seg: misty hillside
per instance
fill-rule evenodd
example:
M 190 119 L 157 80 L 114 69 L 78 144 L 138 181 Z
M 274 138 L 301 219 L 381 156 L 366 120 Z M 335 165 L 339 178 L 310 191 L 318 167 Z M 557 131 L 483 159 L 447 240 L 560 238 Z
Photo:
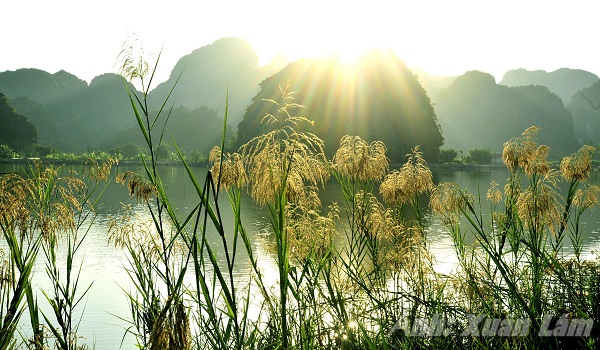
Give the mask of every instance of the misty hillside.
M 173 141 L 175 141 L 179 149 L 183 152 L 188 154 L 193 151 L 207 155 L 214 146 L 220 144 L 223 127 L 223 118 L 214 110 L 207 107 L 196 108 L 192 110 L 184 106 L 180 106 L 173 109 L 166 125 L 162 145 L 174 153 Z M 110 141 L 110 145 L 122 145 L 133 144 L 143 148 L 147 148 L 144 138 L 137 125 L 127 129 L 116 133 Z M 154 140 L 159 140 L 161 136 L 162 130 L 166 117 L 166 113 L 158 122 L 162 127 L 153 129 L 153 134 Z M 230 124 L 227 129 L 231 129 Z
M 52 146 L 59 149 L 65 149 L 68 145 L 64 144 L 64 142 L 62 135 L 56 123 L 56 119 L 43 105 L 28 97 L 24 96 L 20 96 L 11 100 L 10 103 L 18 113 L 28 117 L 26 118 L 37 127 L 37 143 L 48 146 Z
M 35 126 L 24 116 L 15 111 L 6 97 L 0 92 L 0 125 L 2 126 L 0 129 L 0 145 L 5 145 L 17 151 L 23 150 L 28 145 L 36 142 L 37 134 Z
M 134 132 L 139 133 L 122 78 L 114 73 L 103 74 L 93 79 L 89 84 L 69 73 L 62 71 L 53 74 L 35 69 L 0 72 L 0 91 L 13 101 L 19 112 L 27 116 L 40 131 L 38 141 L 42 145 L 54 147 L 62 151 L 84 151 L 90 149 L 119 147 L 123 145 L 115 142 L 132 142 L 126 138 L 119 139 L 118 135 Z M 242 39 L 225 38 L 194 51 L 190 54 L 181 58 L 173 70 L 169 80 L 159 85 L 150 93 L 151 109 L 158 109 L 180 73 L 184 72 L 170 100 L 175 107 L 184 106 L 194 114 L 208 115 L 211 125 L 220 125 L 216 131 L 212 126 L 201 127 L 169 126 L 179 131 L 172 133 L 190 149 L 193 139 L 198 143 L 198 149 L 206 150 L 205 140 L 214 140 L 216 134 L 220 139 L 227 89 L 229 89 L 229 129 L 233 131 L 252 98 L 258 91 L 259 83 L 285 63 L 279 58 L 267 67 L 260 67 L 254 49 Z M 219 121 L 212 121 L 213 114 L 219 116 Z M 129 89 L 139 94 L 132 85 L 128 84 Z M 187 118 L 173 118 L 182 122 Z
M 136 123 L 132 113 L 131 104 L 127 95 L 125 86 L 121 77 L 112 73 L 107 73 L 93 79 L 86 89 L 59 102 L 50 103 L 45 106 L 55 116 L 57 124 L 62 132 L 62 135 L 79 149 L 88 147 L 95 149 L 110 139 L 114 133 L 131 127 Z M 76 129 L 70 125 L 79 125 Z M 129 88 L 134 90 L 133 86 L 129 84 Z
M 52 146 L 63 151 L 77 151 L 97 148 L 117 131 L 127 129 L 135 122 L 132 115 L 131 107 L 122 78 L 115 74 L 109 73 L 97 77 L 89 84 L 69 73 L 62 71 L 54 74 L 34 69 L 22 69 L 15 71 L 0 72 L 0 91 L 12 100 L 19 112 L 27 116 L 39 131 L 38 143 L 47 146 Z
M 245 40 L 234 38 L 223 38 L 183 56 L 172 69 L 169 80 L 158 85 L 150 92 L 151 110 L 157 109 L 177 79 L 181 76 L 170 100 L 175 109 L 167 128 L 165 143 L 171 146 L 173 138 L 186 152 L 197 151 L 205 153 L 220 140 L 227 89 L 229 93 L 229 131 L 234 132 L 239 122 L 238 145 L 265 130 L 259 123 L 271 107 L 263 98 L 279 99 L 279 86 L 291 79 L 292 89 L 297 91 L 296 102 L 307 105 L 302 114 L 315 121 L 314 132 L 326 142 L 327 152 L 332 155 L 344 134 L 359 135 L 370 141 L 383 140 L 388 147 L 391 159 L 400 160 L 417 144 L 432 160 L 436 159 L 443 135 L 445 147 L 467 151 L 476 148 L 489 148 L 500 152 L 503 143 L 532 125 L 541 126 L 540 142 L 550 145 L 555 153 L 565 154 L 573 151 L 579 143 L 600 140 L 600 113 L 583 96 L 588 97 L 595 107 L 600 103 L 600 84 L 596 75 L 577 69 L 560 69 L 551 73 L 518 69 L 507 72 L 499 85 L 490 74 L 472 71 L 458 77 L 439 77 L 420 70 L 410 71 L 395 54 L 375 51 L 365 54 L 351 70 L 335 58 L 305 59 L 287 65 L 286 60 L 280 57 L 267 66 L 260 66 L 256 52 Z M 102 74 L 88 83 L 63 70 L 53 74 L 36 69 L 20 69 L 15 71 L 0 72 L 0 90 L 17 114 L 21 115 L 37 128 L 37 143 L 67 152 L 119 148 L 127 144 L 143 144 L 121 76 L 112 73 Z M 562 102 L 574 95 L 573 101 L 565 108 Z M 128 84 L 129 89 L 138 94 L 133 85 Z
M 236 38 L 223 38 L 210 45 L 204 46 L 181 58 L 172 70 L 170 77 L 167 81 L 158 85 L 150 94 L 150 98 L 156 102 L 163 101 L 177 80 L 181 76 L 172 95 L 176 104 L 192 109 L 204 106 L 214 109 L 222 116 L 224 114 L 227 90 L 229 94 L 229 108 L 228 121 L 236 128 L 252 98 L 258 93 L 259 83 L 283 67 L 283 62 L 275 61 L 272 65 L 261 67 L 255 50 L 249 43 L 242 39 Z
M 440 91 L 449 86 L 456 78 L 456 76 L 440 76 L 431 74 L 423 70 L 419 69 L 413 69 L 413 71 L 416 75 L 418 80 L 426 91 L 433 104 L 435 105 L 437 99 Z
M 336 58 L 310 59 L 296 61 L 263 82 L 259 93 L 254 98 L 238 128 L 238 145 L 243 144 L 259 134 L 269 130 L 268 126 L 260 124 L 266 112 L 277 116 L 276 106 L 262 99 L 282 100 L 279 86 L 285 87 L 287 82 L 291 83 L 290 91 L 297 91 L 293 102 L 305 105 L 303 109 L 289 111 L 294 115 L 299 113 L 314 121 L 314 127 L 307 126 L 306 130 L 312 132 L 325 141 L 326 153 L 332 155 L 339 146 L 342 135 L 357 135 L 370 142 L 378 140 L 383 141 L 388 149 L 388 157 L 394 161 L 404 161 L 411 148 L 419 145 L 427 158 L 436 162 L 442 143 L 442 139 L 429 98 L 415 76 L 398 57 L 391 53 L 380 51 L 373 51 L 360 57 L 354 67 L 347 67 Z
M 543 86 L 527 86 L 509 87 L 497 84 L 492 75 L 477 71 L 470 71 L 459 77 L 448 87 L 440 92 L 436 108 L 438 119 L 442 129 L 446 147 L 467 151 L 478 148 L 487 148 L 500 153 L 505 142 L 521 134 L 527 127 L 535 125 L 541 128 L 537 142 L 550 146 L 552 156 L 570 154 L 579 147 L 575 139 L 572 115 L 567 111 L 559 97 Z
M 53 74 L 37 69 L 19 69 L 15 71 L 10 71 L 0 72 L 0 90 L 8 99 L 12 99 L 22 96 L 26 96 L 42 104 L 62 102 L 65 98 L 70 97 L 83 91 L 89 86 L 86 82 L 63 70 Z
M 573 117 L 574 123 L 575 136 L 580 143 L 589 143 L 596 144 L 600 143 L 600 80 L 591 86 L 578 91 L 573 97 L 572 101 L 567 107 Z
M 600 78 L 594 74 L 587 71 L 576 69 L 562 68 L 552 72 L 548 72 L 541 70 L 530 71 L 523 69 L 516 69 L 506 72 L 503 78 L 499 84 L 509 86 L 516 86 L 539 85 L 547 87 L 551 91 L 560 97 L 565 106 L 569 104 L 573 95 L 578 91 L 582 89 L 590 86 L 599 80 Z

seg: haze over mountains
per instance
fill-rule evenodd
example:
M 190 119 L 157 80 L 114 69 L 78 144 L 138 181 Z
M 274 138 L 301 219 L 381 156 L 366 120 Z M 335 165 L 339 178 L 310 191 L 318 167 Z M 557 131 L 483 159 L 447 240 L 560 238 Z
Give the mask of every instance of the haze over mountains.
M 550 91 L 546 86 L 534 85 L 509 87 L 497 84 L 493 76 L 484 72 L 471 71 L 455 79 L 451 85 L 440 91 L 436 105 L 436 110 L 445 140 L 445 146 L 453 149 L 464 150 L 483 148 L 500 151 L 503 143 L 517 136 L 529 126 L 536 125 L 542 130 L 537 140 L 564 155 L 574 152 L 578 147 L 574 134 L 573 119 L 558 96 Z
M 503 142 L 520 135 L 527 126 L 536 125 L 541 128 L 539 141 L 550 146 L 554 155 L 571 153 L 584 142 L 600 143 L 600 79 L 594 74 L 581 70 L 564 68 L 553 72 L 516 70 L 508 71 L 498 84 L 492 75 L 482 72 L 468 72 L 459 77 L 437 77 L 422 71 L 411 71 L 394 55 L 383 52 L 373 52 L 361 58 L 350 75 L 335 59 L 302 60 L 289 64 L 280 60 L 265 66 L 260 66 L 255 50 L 243 39 L 225 38 L 200 48 L 181 58 L 172 70 L 169 80 L 159 84 L 150 93 L 151 109 L 157 109 L 178 78 L 170 103 L 175 107 L 168 125 L 165 140 L 175 140 L 184 151 L 206 153 L 220 140 L 227 90 L 229 94 L 228 124 L 231 131 L 238 131 L 238 144 L 249 139 L 263 128 L 258 125 L 269 107 L 264 98 L 278 98 L 279 86 L 291 81 L 293 90 L 298 90 L 295 102 L 306 105 L 303 114 L 315 121 L 314 132 L 325 140 L 329 151 L 338 147 L 339 137 L 347 133 L 360 135 L 369 141 L 384 140 L 393 158 L 401 159 L 409 148 L 419 144 L 434 162 L 440 146 L 465 151 L 483 147 L 500 153 Z M 0 72 L 0 92 L 6 96 L 5 102 L 37 128 L 36 143 L 65 151 L 76 151 L 122 147 L 129 143 L 142 144 L 125 87 L 139 93 L 132 84 L 125 84 L 120 76 L 110 73 L 100 75 L 88 83 L 63 70 L 53 74 L 35 69 L 20 69 L 16 71 Z M 22 148 L 21 144 L 12 147 Z
M 14 99 L 13 107 L 20 113 L 30 117 L 39 130 L 38 142 L 65 151 L 80 151 L 90 149 L 118 147 L 128 138 L 122 136 L 132 132 L 139 133 L 122 78 L 114 73 L 104 74 L 93 79 L 90 84 L 64 71 L 52 74 L 36 69 L 20 69 L 0 73 L 0 90 L 10 99 Z M 185 117 L 198 125 L 187 128 L 190 134 L 198 129 L 212 136 L 221 135 L 227 90 L 229 92 L 229 126 L 235 129 L 252 97 L 258 92 L 260 82 L 283 66 L 284 61 L 260 67 L 255 52 L 247 42 L 236 38 L 224 38 L 210 45 L 200 48 L 181 58 L 173 69 L 169 80 L 158 85 L 150 93 L 151 109 L 158 109 L 177 79 L 181 76 L 172 96 L 172 104 L 187 108 L 188 112 L 179 109 L 177 116 L 191 112 L 196 117 Z M 175 122 L 177 117 L 168 124 L 168 128 L 181 129 Z M 141 145 L 141 136 L 131 138 Z M 139 94 L 133 85 L 127 84 L 128 88 Z M 209 149 L 202 147 L 198 151 L 207 153 Z M 184 135 L 182 139 L 190 139 L 192 135 Z M 172 136 L 167 132 L 167 141 Z M 216 126 L 212 130 L 209 125 Z

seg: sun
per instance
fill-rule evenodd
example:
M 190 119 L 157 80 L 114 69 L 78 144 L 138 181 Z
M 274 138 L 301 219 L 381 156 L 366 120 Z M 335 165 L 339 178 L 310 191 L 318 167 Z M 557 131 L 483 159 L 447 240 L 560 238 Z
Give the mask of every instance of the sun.
M 342 35 L 333 33 L 316 33 L 311 36 L 311 39 L 305 39 L 300 43 L 297 41 L 292 44 L 282 43 L 275 45 L 270 41 L 263 42 L 262 40 L 249 40 L 255 48 L 262 64 L 268 64 L 275 57 L 280 54 L 287 58 L 290 62 L 304 58 L 313 58 L 334 57 L 340 60 L 344 64 L 353 64 L 365 52 L 375 49 L 387 49 L 387 46 L 375 40 L 366 40 L 359 36 L 355 36 L 347 32 Z
M 386 49 L 393 45 L 397 38 L 378 24 L 380 16 L 365 16 L 365 8 L 346 5 L 342 6 L 335 2 L 324 2 L 320 6 L 320 12 L 309 11 L 305 13 L 301 12 L 296 14 L 298 18 L 306 18 L 310 19 L 298 25 L 283 24 L 284 30 L 274 32 L 270 26 L 268 32 L 262 31 L 253 32 L 250 28 L 244 35 L 255 48 L 261 63 L 267 63 L 278 54 L 282 54 L 291 61 L 303 58 L 313 58 L 337 56 L 344 62 L 350 63 L 355 61 L 363 52 L 373 49 Z
M 370 46 L 365 43 L 358 43 L 350 38 L 346 38 L 348 39 L 332 44 L 330 48 L 322 53 L 323 55 L 328 56 L 333 56 L 339 59 L 341 63 L 350 65 L 355 63 L 359 57 L 367 51 L 378 48 L 374 45 Z

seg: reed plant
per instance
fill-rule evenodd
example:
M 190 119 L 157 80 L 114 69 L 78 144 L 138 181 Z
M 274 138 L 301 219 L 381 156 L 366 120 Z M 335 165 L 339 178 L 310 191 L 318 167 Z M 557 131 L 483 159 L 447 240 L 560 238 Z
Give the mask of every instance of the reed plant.
M 0 349 L 14 348 L 19 342 L 16 336 L 21 315 L 27 309 L 29 316 L 32 337 L 24 342 L 30 348 L 41 349 L 51 344 L 60 349 L 82 349 L 88 346 L 80 344 L 77 332 L 80 318 L 75 314 L 84 308 L 79 305 L 91 286 L 84 287 L 83 292 L 78 283 L 82 265 L 75 258 L 95 217 L 93 207 L 107 185 L 107 178 L 114 161 L 109 160 L 101 164 L 93 163 L 85 173 L 65 175 L 62 169 L 36 163 L 24 171 L 24 175 L 10 174 L 0 179 L 0 229 L 9 252 L 3 261 L 2 278 L 2 313 L 3 325 L 0 334 Z M 41 248 L 46 266 L 46 274 L 51 284 L 51 290 L 41 292 L 52 311 L 51 316 L 40 310 L 37 292 L 34 288 L 33 271 Z M 65 256 L 65 265 L 56 257 Z
M 312 122 L 300 114 L 303 106 L 295 102 L 289 83 L 280 87 L 280 99 L 263 101 L 273 109 L 261 120 L 266 132 L 236 150 L 229 150 L 224 140 L 228 112 L 225 108 L 223 141 L 210 152 L 211 167 L 200 180 L 175 146 L 197 199 L 194 207 L 184 212 L 172 201 L 160 175 L 156 151 L 163 143 L 162 134 L 170 116 L 169 95 L 157 111 L 150 111 L 148 98 L 154 70 L 128 47 L 124 48 L 121 73 L 128 79 L 140 79 L 143 92 L 128 91 L 133 111 L 148 148 L 143 174 L 125 173 L 117 177 L 149 211 L 150 223 L 141 223 L 139 218 L 124 218 L 124 222 L 114 222 L 110 237 L 128 253 L 128 271 L 133 287 L 126 292 L 131 310 L 129 332 L 135 335 L 139 349 L 363 349 L 560 347 L 569 340 L 552 337 L 500 337 L 460 336 L 460 331 L 469 325 L 469 314 L 484 314 L 501 319 L 526 318 L 538 334 L 545 316 L 568 312 L 574 318 L 598 318 L 598 264 L 582 258 L 584 230 L 581 215 L 597 204 L 598 188 L 588 183 L 592 150 L 589 146 L 562 161 L 560 173 L 547 163 L 549 148 L 536 144 L 537 127 L 506 143 L 503 158 L 509 173 L 504 190 L 494 183 L 485 197 L 468 193 L 451 183 L 433 184 L 433 175 L 416 146 L 399 169 L 390 171 L 384 143 L 368 143 L 357 136 L 345 136 L 331 161 L 325 157 L 323 141 L 308 131 Z M 438 273 L 426 232 L 430 220 L 442 220 L 452 239 L 459 265 L 452 274 Z M 242 198 L 246 192 L 266 213 L 270 223 L 267 237 L 259 242 L 247 231 L 242 219 Z M 426 317 L 453 320 L 451 334 L 410 334 L 413 327 Z M 341 210 L 335 202 L 325 209 L 318 194 L 333 175 L 345 197 Z M 276 267 L 276 284 L 268 284 L 262 264 L 270 258 L 256 253 L 256 244 L 262 244 Z M 223 223 L 223 191 L 233 216 L 233 223 Z M 594 347 L 595 337 L 574 339 L 581 347 Z M 566 238 L 574 248 L 573 258 L 563 252 Z M 560 181 L 567 181 L 567 196 L 559 195 Z M 340 220 L 345 220 L 343 233 L 338 230 Z M 244 279 L 236 272 L 243 268 L 247 275 Z
M 431 201 L 431 209 L 440 216 L 451 234 L 461 269 L 458 276 L 464 291 L 463 307 L 470 313 L 483 313 L 500 317 L 524 318 L 530 320 L 535 336 L 539 333 L 545 316 L 568 314 L 573 318 L 589 319 L 593 317 L 593 303 L 597 296 L 593 282 L 581 283 L 576 271 L 592 272 L 592 281 L 598 273 L 598 265 L 590 262 L 583 264 L 580 258 L 582 247 L 581 215 L 588 209 L 597 204 L 597 188 L 587 182 L 590 170 L 592 148 L 586 145 L 577 153 L 562 160 L 560 173 L 551 168 L 547 161 L 548 147 L 536 143 L 537 127 L 530 127 L 519 137 L 505 143 L 503 157 L 509 176 L 503 192 L 493 183 L 485 198 L 490 202 L 490 212 L 485 216 L 481 196 L 476 197 L 462 190 L 454 184 L 442 183 L 435 188 Z M 523 346 L 546 347 L 556 347 L 566 340 L 553 337 L 541 337 L 533 336 L 516 341 Z M 566 256 L 562 250 L 566 229 L 574 251 L 574 257 Z M 563 197 L 559 192 L 559 184 L 562 180 L 568 183 L 567 195 Z M 582 347 L 592 346 L 594 339 L 576 339 Z M 494 339 L 494 346 L 512 344 L 504 339 Z M 466 238 L 468 234 L 474 236 L 477 246 L 469 245 Z M 569 296 L 571 301 L 565 304 L 564 296 Z

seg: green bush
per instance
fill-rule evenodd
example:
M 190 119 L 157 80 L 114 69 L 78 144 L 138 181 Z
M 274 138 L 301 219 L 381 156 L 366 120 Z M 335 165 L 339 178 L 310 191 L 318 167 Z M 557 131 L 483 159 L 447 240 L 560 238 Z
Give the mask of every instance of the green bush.
M 471 163 L 482 165 L 487 165 L 491 164 L 493 155 L 492 151 L 488 149 L 474 149 L 469 151 L 469 159 Z

